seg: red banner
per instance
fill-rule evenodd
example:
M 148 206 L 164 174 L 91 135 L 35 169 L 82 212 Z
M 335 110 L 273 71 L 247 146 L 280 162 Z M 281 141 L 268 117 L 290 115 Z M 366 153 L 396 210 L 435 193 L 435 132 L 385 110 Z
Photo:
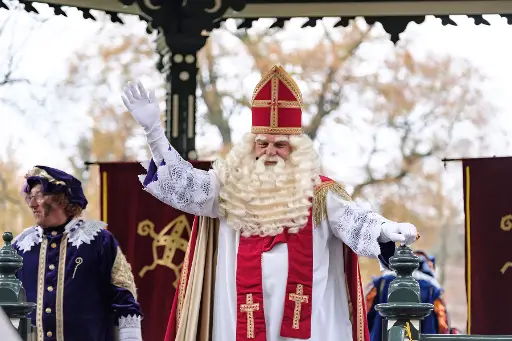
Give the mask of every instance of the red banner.
M 158 200 L 142 189 L 142 185 L 138 179 L 138 175 L 145 174 L 144 168 L 138 163 L 100 163 L 101 189 L 101 219 L 107 223 L 109 231 L 116 237 L 131 266 L 138 291 L 138 298 L 144 317 L 142 324 L 143 340 L 159 341 L 164 339 L 167 324 L 179 274 L 190 235 L 193 220 L 193 216 L 174 209 Z M 207 170 L 210 166 L 210 162 L 194 162 L 194 167 Z
M 512 335 L 512 324 L 508 315 L 512 302 L 512 254 L 510 250 L 512 242 L 512 157 L 505 158 L 487 158 L 463 160 L 464 197 L 466 228 L 466 285 L 468 312 L 467 334 L 505 335 Z

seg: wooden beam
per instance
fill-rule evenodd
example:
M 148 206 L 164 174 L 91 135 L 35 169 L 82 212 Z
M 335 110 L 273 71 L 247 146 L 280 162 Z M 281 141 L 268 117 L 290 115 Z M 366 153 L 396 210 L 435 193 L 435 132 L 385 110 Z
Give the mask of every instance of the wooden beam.
M 437 0 L 427 1 L 364 2 L 347 2 L 329 3 L 323 2 L 313 3 L 289 3 L 251 4 L 249 0 L 244 10 L 240 12 L 236 12 L 232 10 L 228 10 L 224 16 L 226 18 L 251 18 L 302 17 L 341 17 L 364 16 L 413 16 L 436 15 L 470 15 L 493 14 L 512 14 L 512 0 L 483 0 L 479 1 L 463 0 L 441 1 Z
M 345 2 L 291 3 L 261 3 L 253 4 L 248 0 L 244 10 L 239 12 L 229 9 L 223 17 L 228 18 L 274 18 L 281 17 L 285 18 L 292 17 L 341 17 L 364 16 L 403 16 L 446 15 L 470 15 L 493 14 L 512 14 L 512 0 L 457 0 L 445 1 L 439 0 L 403 1 Z M 118 0 L 40 0 L 31 2 L 45 3 L 73 7 L 80 7 L 127 14 L 144 15 L 137 5 L 125 6 Z
M 39 0 L 37 1 L 29 1 L 35 3 L 42 3 L 58 5 L 65 7 L 78 7 L 90 9 L 97 10 L 120 13 L 123 14 L 144 15 L 137 4 L 134 4 L 129 6 L 125 6 L 118 0 Z

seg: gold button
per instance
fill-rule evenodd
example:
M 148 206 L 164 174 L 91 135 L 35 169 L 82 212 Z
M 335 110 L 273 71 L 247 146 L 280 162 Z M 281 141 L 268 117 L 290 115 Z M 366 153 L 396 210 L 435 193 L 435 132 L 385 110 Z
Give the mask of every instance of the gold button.
M 52 243 L 51 246 L 52 248 L 56 248 L 57 246 L 57 244 L 56 243 Z
M 54 291 L 53 290 L 53 287 L 51 286 L 50 286 L 46 289 L 50 292 Z
M 51 234 L 52 236 L 56 236 L 57 235 L 57 231 L 52 231 Z
M 46 335 L 48 336 L 46 337 L 52 337 L 53 335 L 54 334 L 50 331 L 48 331 Z
M 52 263 L 50 266 L 49 264 L 49 269 L 52 270 L 56 269 L 55 268 L 55 267 Z
M 52 312 L 51 308 L 46 308 L 45 312 L 49 314 Z

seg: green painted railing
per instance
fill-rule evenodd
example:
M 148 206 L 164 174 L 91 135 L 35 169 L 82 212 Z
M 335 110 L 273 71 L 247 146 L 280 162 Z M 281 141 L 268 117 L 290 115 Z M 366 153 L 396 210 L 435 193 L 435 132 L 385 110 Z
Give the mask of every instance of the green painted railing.
M 23 265 L 23 260 L 12 246 L 13 235 L 9 232 L 5 232 L 2 236 L 5 245 L 0 250 L 0 306 L 10 319 L 13 324 L 13 328 L 16 328 L 21 337 L 25 341 L 30 341 L 32 333 L 32 327 L 28 316 L 34 309 L 37 304 L 26 301 L 26 293 L 22 283 L 16 278 L 16 273 Z
M 475 335 L 453 334 L 446 335 L 434 334 L 421 334 L 420 321 L 428 316 L 434 308 L 432 304 L 424 303 L 421 302 L 420 289 L 418 282 L 413 278 L 412 274 L 419 266 L 419 259 L 408 246 L 399 246 L 396 251 L 393 257 L 390 258 L 390 268 L 395 271 L 397 277 L 390 283 L 388 295 L 388 303 L 377 304 L 375 308 L 383 318 L 382 324 L 383 328 L 382 337 L 382 341 L 405 341 L 403 340 L 417 341 L 512 341 L 512 335 Z

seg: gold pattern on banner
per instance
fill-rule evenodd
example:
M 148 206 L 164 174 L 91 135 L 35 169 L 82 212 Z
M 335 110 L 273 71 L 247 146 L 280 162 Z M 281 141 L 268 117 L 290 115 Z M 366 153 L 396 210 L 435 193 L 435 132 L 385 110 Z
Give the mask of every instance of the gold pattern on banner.
M 512 214 L 509 214 L 502 217 L 500 227 L 503 231 L 508 232 L 512 230 Z
M 512 267 L 512 262 L 506 262 L 502 267 L 500 271 L 502 275 L 506 273 L 504 272 L 506 272 L 508 268 Z
M 508 232 L 512 230 L 512 214 L 508 214 L 504 216 L 501 219 L 500 227 L 503 231 Z M 500 270 L 500 271 L 503 276 L 508 269 L 508 268 L 512 267 L 512 262 L 509 261 L 504 264 Z
M 155 231 L 155 224 L 151 221 L 147 219 L 140 222 L 137 228 L 137 233 L 142 236 L 150 235 L 153 240 L 152 244 L 153 262 L 151 265 L 144 266 L 139 272 L 139 276 L 142 278 L 147 271 L 152 271 L 159 265 L 167 267 L 174 271 L 175 275 L 175 282 L 174 280 L 173 285 L 176 289 L 178 281 L 181 267 L 183 262 L 174 265 L 173 260 L 177 250 L 186 251 L 188 244 L 188 240 L 181 237 L 186 229 L 189 237 L 191 233 L 191 228 L 188 219 L 184 214 L 176 218 L 163 228 L 162 231 L 157 234 Z M 163 254 L 159 257 L 159 248 L 163 248 Z

